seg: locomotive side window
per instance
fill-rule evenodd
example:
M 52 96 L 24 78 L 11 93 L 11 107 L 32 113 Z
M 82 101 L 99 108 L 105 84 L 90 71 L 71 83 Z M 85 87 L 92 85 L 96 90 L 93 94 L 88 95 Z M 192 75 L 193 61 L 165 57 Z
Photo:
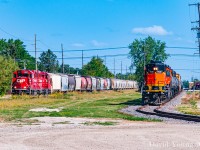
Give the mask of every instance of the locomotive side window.
M 16 78 L 16 74 L 13 74 L 13 78 Z
M 170 77 L 170 71 L 167 70 L 166 72 L 166 76 L 169 77 Z
M 18 73 L 18 77 L 29 77 L 29 74 L 25 73 L 24 74 L 20 73 Z

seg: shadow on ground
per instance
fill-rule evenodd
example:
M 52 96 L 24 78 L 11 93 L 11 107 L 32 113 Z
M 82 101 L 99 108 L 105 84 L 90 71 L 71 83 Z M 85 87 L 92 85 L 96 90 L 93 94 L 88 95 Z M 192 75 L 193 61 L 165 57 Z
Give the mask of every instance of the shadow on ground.
M 141 105 L 142 98 L 141 100 L 141 98 L 137 98 L 139 99 L 130 100 L 126 102 L 121 103 L 109 104 L 110 105 Z

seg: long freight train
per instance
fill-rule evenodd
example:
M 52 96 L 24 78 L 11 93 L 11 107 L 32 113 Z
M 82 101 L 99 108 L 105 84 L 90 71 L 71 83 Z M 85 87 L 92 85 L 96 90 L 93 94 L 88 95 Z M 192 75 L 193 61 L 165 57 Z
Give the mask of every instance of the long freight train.
M 36 95 L 37 94 L 49 94 L 54 92 L 58 92 L 79 91 L 93 91 L 98 90 L 96 91 L 105 90 L 117 90 L 130 89 L 137 88 L 137 83 L 135 82 L 136 81 L 105 78 L 98 77 L 84 76 L 69 74 L 57 74 L 44 72 L 36 70 L 18 70 L 13 73 L 12 86 L 12 93 L 15 94 L 19 94 L 24 93 Z
M 182 90 L 182 85 L 181 78 L 180 74 L 178 74 L 169 66 L 159 61 L 151 61 L 150 63 L 146 65 L 145 69 L 144 78 L 144 87 L 142 93 L 142 103 L 143 105 L 148 104 L 154 104 L 158 105 L 163 103 L 163 101 L 171 99 L 176 95 Z

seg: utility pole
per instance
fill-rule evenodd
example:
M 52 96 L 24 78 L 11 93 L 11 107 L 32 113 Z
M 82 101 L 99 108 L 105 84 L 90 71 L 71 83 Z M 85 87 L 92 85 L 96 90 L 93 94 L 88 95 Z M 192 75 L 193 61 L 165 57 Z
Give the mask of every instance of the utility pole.
M 143 43 L 143 47 L 144 59 L 144 63 L 143 61 L 144 65 L 144 72 L 145 70 L 145 65 L 146 61 L 145 63 L 146 59 L 145 61 L 146 57 L 145 47 L 145 43 Z
M 197 36 L 199 48 L 199 57 L 200 55 L 200 3 L 197 3 L 193 4 L 189 4 L 189 6 L 197 6 L 198 10 L 198 20 L 197 21 L 193 21 L 190 23 L 198 23 L 198 26 L 191 28 L 191 30 L 196 30 L 197 32 Z
M 115 56 L 114 58 L 114 78 L 115 76 Z
M 36 41 L 37 41 L 36 38 L 36 33 L 35 35 L 35 45 L 34 43 L 35 47 L 35 68 L 37 72 L 37 54 Z
M 106 65 L 106 55 L 105 57 L 105 67 Z
M 61 44 L 62 56 L 62 73 L 64 73 L 64 64 L 63 51 L 63 44 Z
M 121 62 L 121 80 L 122 78 L 122 60 Z
M 127 74 L 127 64 L 126 66 L 126 76 Z
M 26 64 L 25 60 L 23 61 L 24 71 L 26 68 Z
M 83 68 L 83 49 L 82 51 L 82 70 Z

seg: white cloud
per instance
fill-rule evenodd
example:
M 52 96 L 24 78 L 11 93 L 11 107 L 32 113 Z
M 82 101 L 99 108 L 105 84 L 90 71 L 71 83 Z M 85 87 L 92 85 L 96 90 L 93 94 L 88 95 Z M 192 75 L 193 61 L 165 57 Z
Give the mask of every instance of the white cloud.
M 81 43 L 74 43 L 70 45 L 73 45 L 71 46 L 78 47 L 84 47 L 85 45 Z
M 99 42 L 95 40 L 92 40 L 91 42 L 93 45 L 98 47 L 99 46 L 106 46 L 108 44 L 101 42 Z
M 143 27 L 145 28 L 141 27 L 135 28 L 132 29 L 132 33 L 140 34 L 145 35 L 161 35 L 159 36 L 171 35 L 174 33 L 170 32 L 169 32 L 161 26 L 154 25 L 151 27 Z

